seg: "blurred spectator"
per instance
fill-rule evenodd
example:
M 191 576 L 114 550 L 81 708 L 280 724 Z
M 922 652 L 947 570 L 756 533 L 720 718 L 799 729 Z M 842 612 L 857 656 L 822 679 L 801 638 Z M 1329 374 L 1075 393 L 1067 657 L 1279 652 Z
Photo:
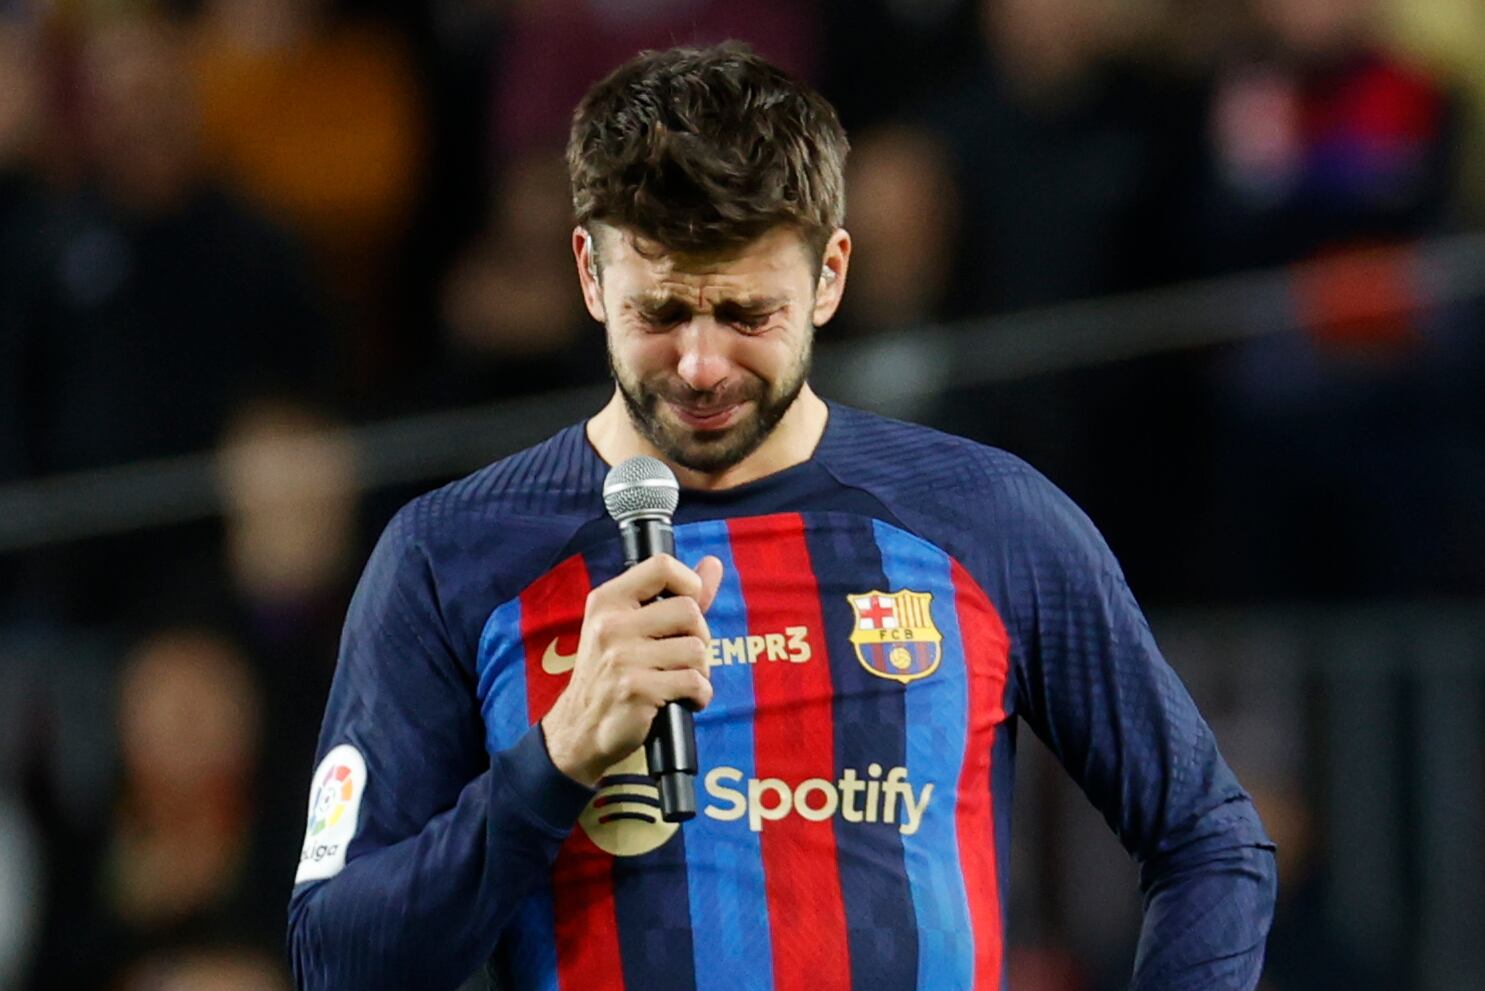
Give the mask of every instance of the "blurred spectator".
M 196 111 L 178 32 L 161 22 L 118 22 L 92 35 L 85 49 L 87 119 L 91 125 L 90 182 L 47 217 L 40 278 L 20 311 L 20 323 L 8 329 L 22 340 L 27 385 L 37 395 L 25 428 L 28 466 L 34 474 L 98 466 L 198 450 L 211 444 L 232 405 L 254 390 L 318 385 L 328 360 L 321 315 L 290 242 L 206 179 L 199 153 Z
M 1200 554 L 1225 566 L 1208 572 L 1218 593 L 1312 597 L 1438 592 L 1485 587 L 1485 567 L 1462 563 L 1485 552 L 1475 526 L 1469 543 L 1418 521 L 1458 520 L 1465 479 L 1479 479 L 1481 354 L 1477 334 L 1461 333 L 1460 314 L 1421 309 L 1419 261 L 1406 253 L 1375 249 L 1446 230 L 1456 186 L 1455 106 L 1445 83 L 1388 49 L 1377 32 L 1377 0 L 1253 0 L 1258 32 L 1217 74 L 1210 110 L 1211 169 L 1204 199 L 1204 255 L 1214 270 L 1304 262 L 1293 284 L 1296 330 L 1228 349 L 1214 358 L 1211 397 L 1215 418 L 1214 542 Z
M 203 947 L 159 956 L 145 961 L 133 970 L 120 985 L 118 991 L 290 991 L 290 983 L 283 966 L 277 959 L 264 953 L 243 949 Z
M 501 182 L 488 228 L 460 259 L 448 277 L 443 293 L 444 353 L 428 390 L 430 399 L 445 405 L 476 402 L 598 380 L 605 372 L 603 342 L 589 320 L 576 285 L 569 236 L 571 207 L 564 164 L 557 155 L 533 153 L 511 164 Z
M 1485 531 L 1478 512 L 1478 494 L 1485 481 L 1485 354 L 1479 334 L 1478 304 L 1435 311 L 1382 307 L 1360 322 L 1335 321 L 1322 309 L 1305 329 L 1225 351 L 1215 366 L 1213 398 L 1217 413 L 1214 449 L 1219 454 L 1214 499 L 1219 544 L 1208 556 L 1225 563 L 1205 576 L 1216 583 L 1202 593 L 1333 599 L 1352 596 L 1450 594 L 1485 589 Z M 1332 281 L 1371 302 L 1395 290 L 1413 260 L 1406 254 L 1378 253 L 1328 261 L 1307 270 L 1299 283 Z M 1372 283 L 1358 293 L 1357 279 Z
M 711 44 L 730 39 L 742 39 L 765 57 L 797 75 L 812 77 L 816 69 L 817 15 L 813 5 L 784 0 L 517 0 L 512 6 L 508 30 L 500 56 L 492 104 L 499 160 L 564 148 L 574 106 L 593 83 L 640 50 L 683 44 Z
M 236 940 L 274 946 L 281 923 L 283 889 L 253 869 L 257 762 L 262 733 L 259 688 L 239 648 L 210 631 L 180 628 L 165 630 L 139 643 L 126 660 L 119 684 L 118 727 L 122 774 L 117 801 L 104 828 L 82 837 L 54 837 L 53 858 L 63 858 L 73 883 L 55 889 L 43 986 L 103 987 L 141 956 L 209 940 Z
M 984 56 L 975 72 L 950 84 L 924 115 L 949 153 L 964 215 L 975 220 L 961 226 L 951 301 L 957 311 L 972 314 L 1015 309 L 1112 292 L 1166 280 L 1180 270 L 1161 200 L 1183 185 L 1192 116 L 1184 93 L 1166 84 L 1154 67 L 1134 67 L 1119 57 L 1126 37 L 1117 26 L 1117 12 L 1098 0 L 982 0 Z
M 956 194 L 944 151 L 929 135 L 908 126 L 888 125 L 854 135 L 846 176 L 850 208 L 849 225 L 853 238 L 851 291 L 845 298 L 838 326 L 833 323 L 829 334 L 901 329 L 941 318 L 951 277 L 952 247 L 960 219 Z
M 1219 70 L 1212 96 L 1208 129 L 1212 160 L 1204 244 L 1211 267 L 1220 270 L 1277 265 L 1357 241 L 1409 237 L 1436 229 L 1445 218 L 1455 187 L 1455 107 L 1441 82 L 1382 46 L 1376 31 L 1377 0 L 1252 0 L 1259 31 L 1246 53 L 1230 58 Z
M 267 612 L 293 612 L 328 589 L 339 589 L 356 568 L 355 454 L 331 432 L 334 422 L 301 405 L 280 400 L 260 400 L 238 409 L 225 432 L 219 454 L 223 492 L 226 502 L 228 568 L 237 594 Z
M 207 0 L 198 21 L 195 42 L 195 78 L 200 91 L 205 154 L 212 167 L 302 235 L 347 312 L 355 334 L 349 356 L 358 392 L 372 388 L 392 362 L 386 317 L 397 264 L 395 254 L 407 232 L 425 152 L 425 111 L 410 55 L 399 36 L 370 22 L 353 22 L 333 14 L 330 0 Z
M 439 322 L 441 288 L 460 251 L 477 237 L 490 215 L 494 189 L 499 180 L 493 161 L 491 87 L 504 30 L 506 0 L 436 0 L 421 11 L 426 20 L 415 36 L 423 41 L 418 56 L 419 73 L 427 92 L 427 164 L 409 235 L 397 259 L 396 280 L 407 305 L 395 348 L 400 360 L 392 403 L 383 396 L 378 409 L 390 412 L 408 401 L 421 400 L 419 375 L 427 370 L 440 349 L 439 335 L 427 332 Z M 382 0 L 374 0 L 385 10 L 416 11 L 418 7 Z
M 335 662 L 340 625 L 366 548 L 359 532 L 355 454 L 331 432 L 335 422 L 307 408 L 284 402 L 259 402 L 244 408 L 233 418 L 219 449 L 219 473 L 227 514 L 224 579 L 229 604 L 224 616 L 257 660 L 266 704 L 265 778 L 258 808 L 264 843 L 258 866 L 280 890 L 286 905 L 303 829 L 305 786 L 311 772 L 319 726 Z
M 937 312 L 951 318 L 1019 310 L 1156 285 L 1188 273 L 1190 264 L 1181 248 L 1186 225 L 1168 203 L 1196 181 L 1199 95 L 1157 63 L 1137 63 L 1129 57 L 1134 42 L 1118 8 L 1098 0 L 980 0 L 982 57 L 970 72 L 946 82 L 919 117 L 933 139 L 918 152 L 937 146 L 945 157 L 936 168 L 927 160 L 899 170 L 900 186 L 886 204 L 896 215 L 878 227 L 916 230 L 918 204 L 944 201 L 942 173 L 949 172 L 958 217 Z M 1120 367 L 947 393 L 930 416 L 941 427 L 1009 449 L 1035 463 L 1113 532 L 1130 536 L 1115 547 L 1143 589 L 1159 594 L 1152 567 L 1132 557 L 1161 555 L 1171 505 L 1183 495 L 1168 455 L 1185 423 L 1182 393 L 1149 388 L 1154 369 Z
M 169 631 L 138 646 L 127 663 L 121 680 L 119 723 L 124 786 L 112 829 L 105 889 L 112 911 L 128 927 L 140 930 L 169 929 L 215 905 L 225 904 L 241 873 L 249 834 L 253 771 L 259 745 L 261 715 L 257 689 L 245 659 L 231 645 L 211 635 L 192 631 Z

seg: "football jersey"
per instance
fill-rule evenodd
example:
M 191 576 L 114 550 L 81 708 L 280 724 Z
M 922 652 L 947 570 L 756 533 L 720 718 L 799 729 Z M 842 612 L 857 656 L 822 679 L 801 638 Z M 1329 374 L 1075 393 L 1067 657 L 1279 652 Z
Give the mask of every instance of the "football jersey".
M 1049 746 L 1143 867 L 1148 906 L 1135 979 L 1139 987 L 1250 987 L 1256 981 L 1273 898 L 1271 845 L 1185 689 L 1161 657 L 1113 558 L 1084 515 L 1018 458 L 968 441 L 832 404 L 825 433 L 809 461 L 727 491 L 683 491 L 675 517 L 676 555 L 690 566 L 709 554 L 723 561 L 723 582 L 707 614 L 713 702 L 696 716 L 698 816 L 686 823 L 665 823 L 640 749 L 615 763 L 591 790 L 553 767 L 538 725 L 571 678 L 587 593 L 624 569 L 622 546 L 600 499 L 606 466 L 576 424 L 547 442 L 410 503 L 386 529 L 352 601 L 322 733 L 289 929 L 295 972 L 302 987 L 453 987 L 485 965 L 510 989 L 999 989 L 1003 983 L 1006 888 L 1016 726 L 1024 720 Z

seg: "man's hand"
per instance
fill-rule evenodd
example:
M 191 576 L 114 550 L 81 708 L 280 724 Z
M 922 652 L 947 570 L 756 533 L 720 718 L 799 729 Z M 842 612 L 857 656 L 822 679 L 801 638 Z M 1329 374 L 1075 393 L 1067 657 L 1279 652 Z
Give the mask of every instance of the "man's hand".
M 594 787 L 606 769 L 641 745 L 660 707 L 671 701 L 686 701 L 701 710 L 712 698 L 707 661 L 710 635 L 704 616 L 721 582 L 722 564 L 716 557 L 702 558 L 694 571 L 668 555 L 660 555 L 635 566 L 589 593 L 571 680 L 541 723 L 553 765 L 573 779 Z

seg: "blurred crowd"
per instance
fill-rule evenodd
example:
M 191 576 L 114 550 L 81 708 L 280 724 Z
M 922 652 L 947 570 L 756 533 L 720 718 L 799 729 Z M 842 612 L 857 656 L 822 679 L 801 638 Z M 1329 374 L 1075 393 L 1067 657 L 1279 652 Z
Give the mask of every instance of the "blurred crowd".
M 948 393 L 930 410 L 933 423 L 1023 454 L 1090 509 L 1149 601 L 1289 601 L 1485 592 L 1485 377 L 1484 300 L 1421 308 L 1406 266 L 1368 264 L 1379 252 L 1478 227 L 1485 212 L 1485 9 L 1473 0 L 659 0 L 3 0 L 0 4 L 0 484 L 215 449 L 225 516 L 149 532 L 71 542 L 0 557 L 0 988 L 273 989 L 287 987 L 279 950 L 318 725 L 346 600 L 375 533 L 410 490 L 364 493 L 338 425 L 604 380 L 605 354 L 573 280 L 562 152 L 570 110 L 587 86 L 638 49 L 737 38 L 822 87 L 852 133 L 848 223 L 857 243 L 845 311 L 820 336 L 837 346 L 924 324 L 975 319 L 1255 269 L 1300 265 L 1291 324 L 1241 344 Z M 1296 924 L 1277 945 L 1271 991 L 1367 988 L 1366 977 L 1327 963 L 1325 937 Z M 1050 941 L 1017 950 L 1014 986 L 1025 991 L 1095 991 L 1118 981 Z M 1272 823 L 1303 822 L 1304 809 L 1274 800 Z

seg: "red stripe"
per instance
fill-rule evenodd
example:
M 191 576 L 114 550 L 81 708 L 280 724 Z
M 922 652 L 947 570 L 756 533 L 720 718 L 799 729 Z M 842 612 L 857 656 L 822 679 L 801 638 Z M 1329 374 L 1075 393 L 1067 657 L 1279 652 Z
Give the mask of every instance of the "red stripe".
M 994 798 L 991 783 L 992 751 L 998 726 L 1005 720 L 1003 701 L 1009 661 L 1009 639 L 1002 620 L 987 596 L 957 561 L 950 562 L 957 614 L 966 657 L 968 714 L 965 755 L 958 787 L 956 831 L 975 947 L 974 988 L 995 991 L 1000 988 L 1004 945 L 997 861 Z
M 793 787 L 810 778 L 836 780 L 832 708 L 833 690 L 818 588 L 805 540 L 803 521 L 796 513 L 730 521 L 731 546 L 746 608 L 748 631 L 760 634 L 776 633 L 803 623 L 814 656 L 802 664 L 759 659 L 752 668 L 756 714 L 754 724 L 756 777 L 777 778 Z M 850 967 L 833 821 L 813 822 L 795 814 L 764 823 L 760 838 L 777 991 L 823 991 L 850 986 Z
M 551 675 L 542 670 L 542 658 L 549 645 L 556 639 L 558 654 L 569 655 L 576 651 L 590 581 L 583 557 L 576 555 L 565 560 L 529 586 L 520 595 L 521 634 L 525 648 L 528 713 L 533 724 L 545 716 L 570 679 L 570 674 Z
M 570 989 L 622 988 L 623 981 L 612 879 L 612 857 L 595 846 L 580 827 L 575 827 L 553 863 L 552 879 L 559 986 Z M 533 724 L 547 713 L 570 679 L 570 673 L 550 674 L 543 670 L 542 659 L 555 639 L 557 654 L 569 656 L 576 651 L 590 579 L 582 556 L 572 556 L 536 581 L 521 594 L 521 633 L 525 650 L 528 712 Z
M 559 987 L 579 991 L 594 988 L 624 989 L 624 982 L 613 883 L 613 857 L 597 847 L 580 827 L 574 829 L 565 842 L 553 866 L 552 881 Z

